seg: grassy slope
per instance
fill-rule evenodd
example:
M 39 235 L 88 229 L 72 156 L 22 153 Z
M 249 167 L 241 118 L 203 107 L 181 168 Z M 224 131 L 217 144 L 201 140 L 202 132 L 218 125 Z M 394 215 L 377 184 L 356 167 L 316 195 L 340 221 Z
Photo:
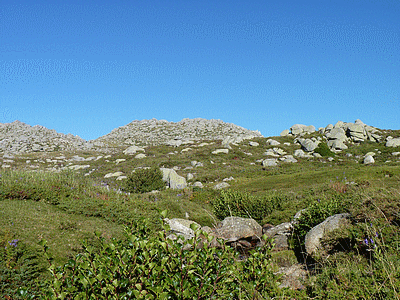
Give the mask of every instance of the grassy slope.
M 383 213 L 395 214 L 399 204 L 394 202 L 400 191 L 400 159 L 389 154 L 400 149 L 387 148 L 382 144 L 365 143 L 359 146 L 353 146 L 346 152 L 353 153 L 353 158 L 339 153 L 332 162 L 322 159 L 299 159 L 298 163 L 292 164 L 282 163 L 277 167 L 265 169 L 255 161 L 266 157 L 262 154 L 272 146 L 265 146 L 265 139 L 259 138 L 259 147 L 250 147 L 246 141 L 234 147 L 228 154 L 211 155 L 211 151 L 221 147 L 218 143 L 202 147 L 187 145 L 175 148 L 164 146 L 146 148 L 146 158 L 140 160 L 123 154 L 119 148 L 110 158 L 87 162 L 77 162 L 73 164 L 90 164 L 95 171 L 89 176 L 82 176 L 88 170 L 81 170 L 65 174 L 34 173 L 23 171 L 1 171 L 1 183 L 4 195 L 0 205 L 0 228 L 34 249 L 41 236 L 47 240 L 57 261 L 61 262 L 80 249 L 80 240 L 85 239 L 92 239 L 96 230 L 107 237 L 121 237 L 123 225 L 129 224 L 131 219 L 141 216 L 149 217 L 155 225 L 158 218 L 158 210 L 169 209 L 169 217 L 184 217 L 187 212 L 191 218 L 203 225 L 213 225 L 216 221 L 210 202 L 219 194 L 211 188 L 223 179 L 232 176 L 236 179 L 230 182 L 232 189 L 244 191 L 260 196 L 276 191 L 280 193 L 293 195 L 293 203 L 285 203 L 280 210 L 266 217 L 264 221 L 276 224 L 289 220 L 299 210 L 306 207 L 317 198 L 333 193 L 347 194 L 349 198 L 359 199 L 364 197 L 384 205 Z M 122 182 L 103 178 L 106 173 L 120 171 L 129 174 L 134 168 L 154 166 L 179 166 L 178 174 L 185 176 L 190 172 L 195 176 L 192 182 L 199 180 L 205 184 L 206 189 L 194 191 L 190 188 L 183 191 L 166 190 L 156 194 L 130 195 L 120 194 L 113 190 L 123 186 Z M 33 161 L 40 156 L 43 162 L 35 162 L 43 169 L 54 165 L 46 162 L 45 158 L 60 156 L 61 152 L 50 154 L 32 154 L 17 158 L 13 168 L 21 170 L 29 169 L 25 162 L 28 158 Z M 354 156 L 377 150 L 381 152 L 375 156 L 376 164 L 367 166 L 359 163 L 363 158 Z M 192 160 L 201 161 L 205 166 L 186 170 Z M 280 146 L 291 155 L 300 146 L 292 144 L 289 146 Z M 98 153 L 62 153 L 68 157 L 77 154 L 84 157 L 97 156 Z M 357 214 L 363 210 L 363 202 L 352 208 Z M 127 159 L 116 165 L 115 159 Z M 112 189 L 106 190 L 103 186 L 106 182 Z M 283 142 L 290 140 L 287 138 L 275 138 Z M 186 152 L 180 151 L 189 147 L 193 149 Z M 168 154 L 174 150 L 176 154 Z

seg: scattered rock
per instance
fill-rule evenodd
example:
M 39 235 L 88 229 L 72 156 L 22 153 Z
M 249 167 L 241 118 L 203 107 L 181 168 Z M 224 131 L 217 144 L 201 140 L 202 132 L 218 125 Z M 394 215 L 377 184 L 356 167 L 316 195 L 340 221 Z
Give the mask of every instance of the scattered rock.
M 284 130 L 280 133 L 280 136 L 284 137 L 289 135 L 290 134 L 290 130 L 286 129 Z
M 375 163 L 375 161 L 372 155 L 366 155 L 363 162 L 365 164 L 371 164 Z
M 266 159 L 262 161 L 262 166 L 265 167 L 273 167 L 278 165 L 277 163 L 277 159 L 276 159 L 270 158 L 272 159 Z
M 217 190 L 229 187 L 230 185 L 226 182 L 222 182 L 217 184 L 214 186 L 214 189 Z
M 259 146 L 259 143 L 258 142 L 250 141 L 249 144 L 250 146 L 255 147 Z
M 212 150 L 212 154 L 218 154 L 222 153 L 227 154 L 229 153 L 229 149 L 217 149 L 213 151 Z
M 400 138 L 393 138 L 389 139 L 388 137 L 386 144 L 384 144 L 388 147 L 400 147 Z
M 193 187 L 203 188 L 204 187 L 202 183 L 200 181 L 196 181 L 195 183 L 194 181 Z
M 274 146 L 280 145 L 280 142 L 277 141 L 273 139 L 268 139 L 266 143 L 267 145 Z
M 131 155 L 136 154 L 137 151 L 145 151 L 145 149 L 134 145 L 132 146 L 131 146 L 124 150 L 123 153 L 127 155 Z
M 178 175 L 174 169 L 164 168 L 159 169 L 162 171 L 163 175 L 163 181 L 167 182 L 169 188 L 174 189 L 183 189 L 187 187 L 187 183 L 185 178 L 179 175 Z

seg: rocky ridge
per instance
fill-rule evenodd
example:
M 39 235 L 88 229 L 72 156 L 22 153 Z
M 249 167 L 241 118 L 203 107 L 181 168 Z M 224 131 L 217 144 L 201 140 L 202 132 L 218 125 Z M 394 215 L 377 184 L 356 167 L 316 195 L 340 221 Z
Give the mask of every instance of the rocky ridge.
M 114 129 L 110 133 L 91 141 L 87 141 L 75 135 L 59 133 L 54 130 L 39 125 L 31 126 L 19 121 L 15 121 L 11 123 L 0 123 L 0 152 L 8 152 L 14 154 L 36 152 L 71 151 L 78 150 L 94 150 L 104 152 L 109 152 L 109 147 L 138 144 L 141 145 L 155 145 L 166 144 L 172 146 L 177 146 L 187 143 L 191 140 L 222 140 L 228 136 L 234 141 L 239 142 L 245 139 L 251 139 L 255 137 L 263 137 L 260 132 L 249 130 L 231 123 L 226 123 L 220 120 L 208 120 L 200 118 L 194 119 L 184 119 L 179 122 L 169 122 L 165 120 L 158 120 L 154 119 L 148 120 L 134 121 L 124 126 Z
M 11 123 L 0 123 L 0 152 L 7 152 L 15 154 L 23 153 L 38 152 L 69 151 L 73 151 L 77 149 L 83 150 L 88 149 L 97 150 L 105 145 L 97 141 L 89 142 L 77 136 L 70 134 L 57 133 L 54 129 L 47 129 L 46 127 L 39 125 L 31 126 L 19 121 L 15 121 Z
M 178 146 L 186 143 L 191 140 L 222 140 L 229 136 L 237 141 L 241 141 L 245 139 L 251 139 L 257 137 L 263 137 L 261 133 L 257 131 L 252 131 L 231 123 L 227 123 L 220 120 L 213 119 L 209 120 L 200 118 L 190 119 L 186 118 L 178 122 L 169 122 L 165 120 L 159 120 L 155 119 L 138 121 L 138 119 L 124 126 L 114 129 L 108 134 L 101 137 L 96 140 L 110 145 L 123 143 L 130 145 L 138 144 L 141 145 L 153 145 L 166 144 L 172 146 Z

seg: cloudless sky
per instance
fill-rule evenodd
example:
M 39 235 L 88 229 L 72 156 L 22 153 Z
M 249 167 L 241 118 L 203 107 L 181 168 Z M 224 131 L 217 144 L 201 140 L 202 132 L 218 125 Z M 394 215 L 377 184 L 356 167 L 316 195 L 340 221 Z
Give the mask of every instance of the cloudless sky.
M 94 139 L 135 120 L 156 118 L 176 122 L 184 118 L 220 119 L 253 130 L 260 130 L 264 136 L 274 136 L 296 123 L 322 127 L 338 121 L 353 122 L 358 119 L 369 125 L 387 129 L 400 129 L 400 0 L 358 0 L 334 1 L 288 0 L 272 1 L 202 0 L 84 1 L 54 0 L 18 1 L 0 0 L 0 124 L 19 120 L 30 125 L 38 124 L 63 133 L 72 133 L 86 139 Z

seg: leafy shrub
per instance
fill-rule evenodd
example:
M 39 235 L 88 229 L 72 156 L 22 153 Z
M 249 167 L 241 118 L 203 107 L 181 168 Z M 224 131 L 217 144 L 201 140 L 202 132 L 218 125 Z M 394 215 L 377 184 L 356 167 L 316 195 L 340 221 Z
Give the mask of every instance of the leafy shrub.
M 235 216 L 247 218 L 251 217 L 257 221 L 260 222 L 275 209 L 279 208 L 281 200 L 280 198 L 274 195 L 263 197 L 258 197 L 245 192 L 229 190 L 222 190 L 217 198 L 212 201 L 216 216 L 220 219 L 223 219 L 230 216 Z
M 319 153 L 321 156 L 326 157 L 334 157 L 335 155 L 335 153 L 331 151 L 328 145 L 324 142 L 320 142 L 317 147 L 314 151 L 315 153 Z
M 155 167 L 148 169 L 140 169 L 128 176 L 125 187 L 128 192 L 139 193 L 144 193 L 149 192 L 153 190 L 158 190 L 164 188 L 165 184 L 162 179 L 162 171 Z
M 252 299 L 278 294 L 277 283 L 278 278 L 272 271 L 270 264 L 270 257 L 271 245 L 250 253 L 247 261 L 236 261 L 234 250 L 222 243 L 223 247 L 217 248 L 208 247 L 208 242 L 214 238 L 203 232 L 197 231 L 195 237 L 186 241 L 179 239 L 174 241 L 167 238 L 168 226 L 164 226 L 164 230 L 157 235 L 149 236 L 147 222 L 141 221 L 134 224 L 131 230 L 126 231 L 127 235 L 126 240 L 114 240 L 107 244 L 99 235 L 101 249 L 98 253 L 88 246 L 84 244 L 84 252 L 71 259 L 63 266 L 58 267 L 51 263 L 50 271 L 52 275 L 52 279 L 46 292 L 46 297 L 52 299 L 189 299 L 242 299 L 246 296 Z M 43 240 L 44 252 L 49 253 L 46 244 Z M 193 247 L 187 250 L 189 244 Z M 197 230 L 193 225 L 192 229 Z
M 14 237 L 8 232 L 0 231 L 0 299 L 35 299 L 35 294 L 38 295 L 40 290 L 40 286 L 36 280 L 44 270 L 41 262 L 35 251 L 28 249 L 26 245 Z

